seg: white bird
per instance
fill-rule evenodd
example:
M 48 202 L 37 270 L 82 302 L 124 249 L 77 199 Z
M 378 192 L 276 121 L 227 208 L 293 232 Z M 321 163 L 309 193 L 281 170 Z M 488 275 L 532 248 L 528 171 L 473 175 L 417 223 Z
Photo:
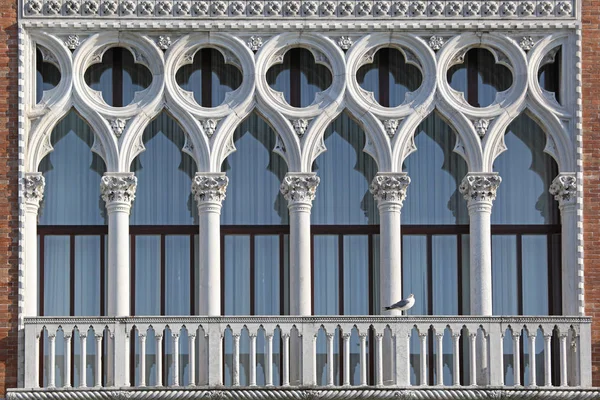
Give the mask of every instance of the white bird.
M 406 311 L 413 307 L 415 303 L 415 299 L 414 294 L 410 294 L 407 299 L 405 299 L 401 300 L 396 303 L 384 308 L 384 310 L 388 311 L 389 310 L 398 310 L 402 312 Z

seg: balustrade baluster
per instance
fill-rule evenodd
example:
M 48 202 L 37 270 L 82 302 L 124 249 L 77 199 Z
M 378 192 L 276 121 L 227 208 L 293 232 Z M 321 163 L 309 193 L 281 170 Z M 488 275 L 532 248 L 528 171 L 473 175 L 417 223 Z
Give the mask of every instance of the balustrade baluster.
M 476 358 L 476 347 L 477 331 L 474 332 L 469 332 L 470 346 L 470 368 L 469 366 L 470 374 L 470 382 L 469 382 L 471 386 L 476 386 L 477 382 L 476 378 L 478 377 L 476 373 L 477 369 Z
M 249 376 L 249 386 L 256 386 L 256 341 L 257 335 L 254 333 L 249 334 L 250 344 L 250 348 L 249 361 L 250 365 Z
M 267 344 L 267 350 L 266 371 L 266 386 L 273 386 L 273 333 L 268 333 L 270 334 L 266 334 Z
M 460 331 L 452 333 L 453 349 L 453 386 L 460 386 L 460 338 L 461 336 Z
M 520 357 L 520 331 L 512 331 L 513 345 L 513 374 L 514 386 L 521 386 L 521 380 Z
M 155 331 L 156 355 L 156 386 L 163 386 L 163 347 L 162 343 L 163 339 L 163 331 L 161 330 L 159 331 Z
M 552 386 L 552 360 L 551 356 L 552 350 L 551 345 L 552 333 L 551 329 L 550 332 L 544 331 L 544 365 L 545 363 L 544 372 L 544 386 Z
M 196 350 L 195 346 L 196 342 L 196 333 L 196 331 L 188 332 L 189 356 L 189 386 L 196 386 L 196 365 L 195 356 Z
M 383 352 L 382 348 L 383 342 L 383 333 L 376 333 L 375 337 L 376 339 L 376 346 L 377 368 L 377 373 L 376 380 L 377 378 L 376 386 L 383 386 Z
M 529 332 L 528 336 L 529 338 L 529 373 L 530 379 L 529 386 L 537 386 L 536 381 L 536 335 Z
M 48 388 L 55 388 L 55 354 L 56 348 L 55 344 L 56 334 L 55 332 L 50 333 L 49 331 L 48 335 L 49 349 L 49 365 Z
M 139 370 L 139 387 L 145 387 L 146 385 L 146 333 L 140 333 L 139 336 L 140 358 L 139 365 L 140 365 Z
M 63 386 L 67 388 L 72 387 L 71 380 L 71 342 L 72 336 L 71 331 L 64 333 L 64 377 L 63 382 L 64 380 Z
M 333 353 L 333 349 L 334 333 L 326 333 L 327 341 L 327 362 L 328 366 L 327 385 L 333 386 L 334 382 L 334 371 L 333 358 L 334 360 Z
M 239 386 L 239 358 L 240 338 L 240 334 L 234 332 L 232 335 L 234 347 L 233 353 L 232 370 L 233 371 L 232 376 L 232 382 L 233 386 Z
M 428 334 L 426 330 L 425 332 L 419 332 L 420 346 L 420 386 L 424 386 L 428 384 L 427 379 L 427 336 Z
M 177 332 L 172 333 L 173 355 L 172 353 L 173 361 L 173 382 L 171 386 L 175 387 L 179 386 L 179 338 L 180 334 L 178 330 Z
M 289 386 L 289 353 L 290 347 L 289 349 L 290 344 L 289 343 L 290 335 L 286 333 L 282 334 L 283 346 L 283 354 L 282 367 L 281 365 L 282 371 L 282 386 Z
M 343 333 L 342 338 L 343 338 L 344 359 L 344 363 L 343 386 L 350 386 L 350 341 L 351 333 Z
M 95 333 L 96 344 L 95 375 L 95 387 L 102 387 L 102 346 L 103 334 L 100 330 L 100 333 Z
M 437 380 L 436 384 L 439 386 L 444 386 L 443 377 L 443 342 L 444 332 L 443 330 L 435 333 L 437 342 L 437 356 L 436 358 L 437 364 L 436 368 Z
M 367 385 L 367 366 L 366 347 L 366 343 L 367 333 L 362 331 L 359 335 L 360 339 L 360 352 L 361 350 L 360 357 L 360 385 Z
M 567 332 L 560 332 L 559 336 L 560 340 L 560 386 L 568 386 L 568 380 L 567 382 L 568 377 L 567 370 L 568 363 L 567 354 L 567 339 L 568 335 Z
M 81 349 L 80 354 L 80 382 L 79 387 L 83 388 L 87 386 L 87 355 L 87 332 L 80 332 L 80 345 Z

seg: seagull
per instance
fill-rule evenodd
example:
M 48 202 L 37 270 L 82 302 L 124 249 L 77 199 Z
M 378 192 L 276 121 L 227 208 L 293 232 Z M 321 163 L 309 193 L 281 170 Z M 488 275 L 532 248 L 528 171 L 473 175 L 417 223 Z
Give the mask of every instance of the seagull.
M 407 299 L 405 299 L 401 300 L 396 303 L 384 308 L 384 310 L 388 311 L 389 310 L 398 310 L 402 312 L 406 311 L 413 307 L 413 306 L 415 302 L 414 294 L 410 294 Z

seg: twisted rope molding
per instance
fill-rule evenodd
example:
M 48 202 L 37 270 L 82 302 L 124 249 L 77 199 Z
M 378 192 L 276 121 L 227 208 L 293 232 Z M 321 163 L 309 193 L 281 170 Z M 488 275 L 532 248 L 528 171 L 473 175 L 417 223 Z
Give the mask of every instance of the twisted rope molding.
M 565 400 L 585 400 L 600 399 L 600 389 L 565 388 L 547 389 L 500 389 L 496 388 L 484 389 L 416 389 L 376 389 L 372 388 L 358 389 L 286 389 L 282 388 L 274 389 L 257 388 L 253 389 L 239 389 L 199 390 L 191 388 L 189 389 L 157 389 L 89 390 L 68 389 L 64 390 L 37 390 L 9 389 L 7 393 L 7 400 L 168 400 L 194 400 L 198 399 L 217 400 L 366 400 L 370 399 L 385 400 L 492 400 L 502 399 L 519 400 L 539 399 L 550 400 L 556 399 Z

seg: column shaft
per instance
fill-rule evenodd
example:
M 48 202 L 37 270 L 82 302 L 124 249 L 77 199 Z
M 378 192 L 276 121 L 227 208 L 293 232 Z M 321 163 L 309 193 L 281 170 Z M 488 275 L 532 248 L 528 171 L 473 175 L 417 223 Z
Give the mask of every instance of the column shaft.
M 23 198 L 25 215 L 24 216 L 24 236 L 25 264 L 24 285 L 25 289 L 24 296 L 24 316 L 38 316 L 39 312 L 38 307 L 39 303 L 38 294 L 38 264 L 37 223 L 39 207 L 43 197 L 45 182 L 44 178 L 41 173 L 27 173 L 23 179 L 24 193 Z

